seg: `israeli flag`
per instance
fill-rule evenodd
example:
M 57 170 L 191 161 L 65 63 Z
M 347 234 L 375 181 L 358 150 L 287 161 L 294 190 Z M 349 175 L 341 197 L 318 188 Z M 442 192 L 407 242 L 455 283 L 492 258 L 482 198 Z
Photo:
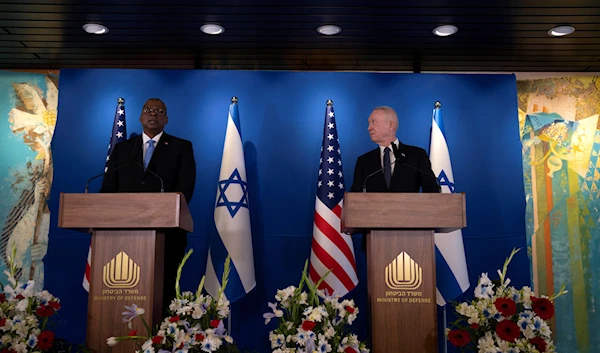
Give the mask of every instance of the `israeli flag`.
M 435 233 L 436 257 L 437 297 L 437 304 L 443 306 L 449 301 L 453 300 L 466 291 L 470 286 L 468 275 L 462 235 L 461 229 L 448 233 Z M 441 102 L 436 102 L 433 112 L 430 146 L 430 158 L 433 172 L 437 175 L 441 186 L 441 193 L 454 193 L 455 191 L 453 175 L 449 152 L 445 136 L 441 110 Z
M 208 254 L 205 284 L 205 288 L 210 295 L 216 298 L 221 287 L 221 281 L 224 269 L 224 265 L 227 255 L 231 256 L 230 274 L 225 289 L 225 295 L 229 301 L 233 302 L 251 291 L 256 285 L 254 265 L 251 228 L 248 197 L 248 187 L 240 125 L 237 98 L 233 96 L 229 111 L 214 213 L 214 222 L 219 236 L 212 237 Z

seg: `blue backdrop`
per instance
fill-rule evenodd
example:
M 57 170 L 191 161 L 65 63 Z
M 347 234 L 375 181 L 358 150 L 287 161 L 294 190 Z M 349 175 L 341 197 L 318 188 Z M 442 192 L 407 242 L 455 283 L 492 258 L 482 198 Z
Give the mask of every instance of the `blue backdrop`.
M 495 273 L 513 247 L 523 247 L 508 271 L 515 285 L 529 285 L 529 267 L 525 249 L 525 205 L 517 111 L 515 75 L 478 75 L 214 71 L 103 70 L 61 70 L 58 120 L 53 143 L 55 170 L 50 206 L 53 213 L 48 254 L 46 258 L 46 288 L 62 300 L 63 308 L 56 329 L 59 337 L 83 343 L 85 339 L 87 295 L 81 285 L 90 238 L 84 234 L 57 228 L 59 192 L 83 192 L 86 180 L 103 169 L 117 98 L 125 98 L 128 132 L 140 133 L 139 117 L 143 103 L 150 97 L 160 97 L 168 106 L 169 123 L 165 131 L 194 142 L 198 173 L 195 193 L 190 206 L 195 225 L 194 233 L 189 236 L 189 246 L 194 248 L 194 254 L 184 269 L 182 289 L 194 290 L 204 273 L 209 235 L 214 232 L 213 211 L 229 104 L 232 96 L 239 96 L 240 118 L 248 175 L 257 286 L 248 296 L 232 305 L 233 335 L 241 349 L 269 352 L 268 332 L 274 324 L 265 327 L 262 314 L 268 310 L 267 301 L 273 301 L 276 290 L 298 282 L 303 263 L 310 255 L 315 194 L 326 101 L 333 99 L 347 186 L 351 184 L 356 157 L 376 147 L 367 134 L 367 117 L 374 106 L 389 105 L 398 111 L 400 123 L 398 137 L 403 142 L 428 149 L 433 103 L 441 100 L 457 191 L 467 193 L 468 227 L 463 231 L 472 289 L 480 272 Z M 362 340 L 366 333 L 366 280 L 365 261 L 358 236 L 354 240 L 360 284 L 351 294 L 362 311 L 354 326 Z M 91 191 L 98 191 L 100 179 L 91 185 Z

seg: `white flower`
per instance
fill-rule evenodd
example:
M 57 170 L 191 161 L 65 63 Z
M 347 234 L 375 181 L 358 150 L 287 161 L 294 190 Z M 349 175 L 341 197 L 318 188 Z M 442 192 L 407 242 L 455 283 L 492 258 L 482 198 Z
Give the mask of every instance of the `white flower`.
M 494 348 L 495 350 L 495 344 L 492 333 L 490 332 L 486 332 L 485 336 L 480 338 L 478 341 L 478 344 L 477 349 L 478 347 L 480 353 L 486 353 L 490 352 L 491 349 L 493 353 L 497 351 L 493 350 Z
M 277 305 L 274 303 L 270 303 L 269 301 L 268 306 L 272 309 L 273 313 L 265 313 L 263 314 L 263 318 L 265 318 L 265 325 L 269 323 L 272 318 L 277 317 L 282 317 L 283 315 L 283 311 L 279 309 L 277 309 Z
M 302 292 L 300 295 L 300 297 L 298 303 L 302 305 L 306 305 L 307 304 L 308 294 L 306 292 Z
M 191 316 L 192 316 L 192 318 L 197 320 L 201 318 L 206 313 L 206 309 L 201 305 L 194 305 L 194 309 Z
M 222 341 L 214 336 L 210 335 L 207 335 L 201 344 L 201 349 L 206 352 L 210 352 L 215 351 L 220 347 Z
M 299 330 L 298 328 L 298 333 L 292 337 L 292 340 L 296 343 L 301 346 L 304 346 L 307 340 L 308 340 L 308 336 L 306 332 L 300 328 Z
M 541 327 L 540 327 L 539 331 L 541 335 L 548 339 L 550 338 L 552 333 L 550 329 L 550 328 L 546 322 L 542 321 Z
M 25 343 L 23 342 L 21 342 L 16 344 L 11 347 L 16 353 L 27 353 L 27 347 Z
M 317 351 L 317 352 L 322 353 L 326 353 L 331 352 L 332 348 L 330 344 L 325 340 L 321 340 L 318 342 Z
M 229 306 L 230 308 L 230 303 L 227 299 L 224 294 L 219 298 L 217 305 L 217 307 L 218 315 L 222 318 L 224 318 L 228 316 L 230 311 Z
M 27 344 L 30 348 L 34 348 L 36 346 L 37 342 L 37 336 L 32 334 L 28 337 Z
M 116 345 L 118 342 L 116 338 L 117 337 L 110 337 L 106 339 L 107 343 L 107 345 L 111 346 L 111 347 Z
M 493 289 L 494 286 L 490 279 L 488 278 L 487 273 L 482 273 L 477 286 L 475 289 L 475 297 L 481 299 L 489 299 L 494 294 Z
M 269 339 L 271 343 L 271 348 L 274 349 L 280 347 L 284 345 L 286 340 L 284 335 L 282 334 L 274 334 L 272 330 L 269 335 Z
M 329 325 L 327 329 L 324 334 L 325 338 L 329 339 L 333 337 L 334 337 L 335 333 L 335 328 L 334 330 L 333 326 Z
M 27 311 L 28 303 L 28 299 L 26 298 L 21 300 L 20 300 L 18 304 L 16 305 L 15 309 L 22 312 L 26 312 Z
M 280 302 L 281 302 L 282 307 L 287 308 L 288 308 L 290 303 L 289 302 L 290 297 L 294 295 L 293 294 L 296 289 L 294 286 L 290 286 L 282 290 L 278 290 L 276 296 L 275 294 L 275 299 Z
M 531 339 L 535 337 L 535 332 L 532 325 L 528 325 L 526 329 L 521 331 L 523 334 L 527 339 Z

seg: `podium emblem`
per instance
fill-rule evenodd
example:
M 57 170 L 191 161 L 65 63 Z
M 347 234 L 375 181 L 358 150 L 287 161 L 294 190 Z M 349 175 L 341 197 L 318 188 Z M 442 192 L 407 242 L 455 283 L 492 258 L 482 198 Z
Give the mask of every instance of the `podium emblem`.
M 388 287 L 393 290 L 408 290 L 410 291 L 415 290 L 421 286 L 422 282 L 422 268 L 405 252 L 401 252 L 385 269 L 385 281 Z
M 103 267 L 103 281 L 105 286 L 113 289 L 120 288 L 132 288 L 136 286 L 140 279 L 140 267 L 124 252 L 120 252 Z

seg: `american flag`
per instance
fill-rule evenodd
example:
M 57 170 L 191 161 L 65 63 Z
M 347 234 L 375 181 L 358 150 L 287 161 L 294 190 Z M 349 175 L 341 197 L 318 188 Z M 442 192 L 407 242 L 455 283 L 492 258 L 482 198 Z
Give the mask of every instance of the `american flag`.
M 109 142 L 104 171 L 106 173 L 111 155 L 115 145 L 127 139 L 126 126 L 125 105 L 124 107 L 125 100 L 122 98 L 118 98 L 114 119 L 111 137 Z M 90 280 L 92 247 L 90 243 L 87 259 L 86 267 L 82 285 L 87 292 L 89 292 Z
M 331 271 L 320 285 L 320 289 L 326 290 L 330 295 L 334 294 L 343 296 L 356 287 L 358 281 L 352 240 L 350 236 L 341 232 L 341 218 L 345 188 L 341 156 L 333 106 L 333 102 L 328 99 L 326 111 L 316 198 L 313 231 L 310 266 L 310 278 L 315 283 L 330 270 Z

